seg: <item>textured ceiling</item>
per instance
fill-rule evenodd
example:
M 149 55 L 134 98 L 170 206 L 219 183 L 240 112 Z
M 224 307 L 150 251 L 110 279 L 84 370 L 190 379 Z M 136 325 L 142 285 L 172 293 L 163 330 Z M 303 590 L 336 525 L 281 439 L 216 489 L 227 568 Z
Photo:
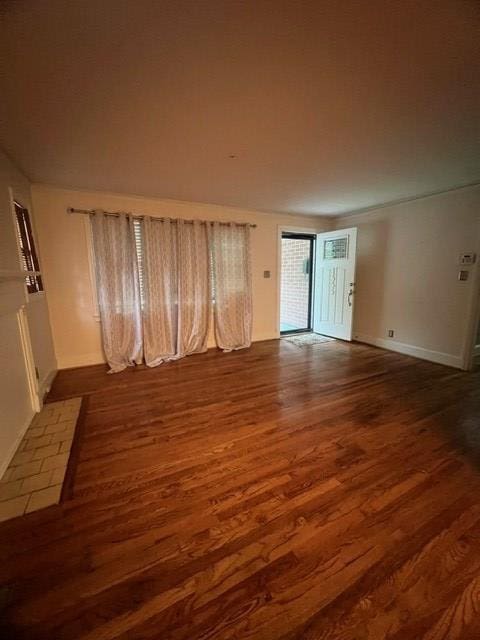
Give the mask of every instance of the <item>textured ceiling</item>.
M 480 181 L 480 3 L 472 0 L 281 1 L 83 0 L 18 1 L 1 3 L 0 61 L 0 144 L 33 181 L 73 187 L 222 204 L 273 211 L 334 215 Z

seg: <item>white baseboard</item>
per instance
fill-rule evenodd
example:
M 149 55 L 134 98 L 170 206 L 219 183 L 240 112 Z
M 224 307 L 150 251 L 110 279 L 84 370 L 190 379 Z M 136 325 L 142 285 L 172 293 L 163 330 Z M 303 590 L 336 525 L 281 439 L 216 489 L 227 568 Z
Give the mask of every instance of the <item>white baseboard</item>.
M 269 332 L 271 333 L 259 334 L 252 337 L 252 342 L 266 341 L 269 340 L 277 339 L 281 338 L 279 332 L 273 332 L 275 333 Z
M 19 430 L 19 431 L 15 440 L 3 458 L 0 462 L 0 479 L 2 478 L 9 465 L 19 446 L 26 432 L 30 425 L 32 420 L 35 415 L 35 412 L 32 407 L 31 413 Z
M 86 354 L 79 356 L 72 357 L 68 357 L 57 356 L 58 370 L 64 369 L 80 367 L 100 364 L 104 364 L 105 360 L 102 354 L 96 353 L 91 354 Z
M 86 354 L 74 357 L 68 357 L 57 356 L 58 370 L 88 366 L 102 364 L 106 362 L 102 354 L 96 353 L 91 354 Z M 276 333 L 272 333 L 258 334 L 253 337 L 252 341 L 255 342 L 276 339 L 280 338 L 278 332 Z M 208 348 L 215 348 L 217 344 L 208 342 Z
M 54 379 L 57 373 L 57 369 L 55 368 L 50 371 L 43 379 L 39 384 L 39 396 L 41 403 L 48 392 L 49 392 Z
M 462 357 L 442 352 L 427 349 L 389 339 L 379 338 L 355 332 L 354 337 L 356 341 L 372 345 L 396 352 L 437 363 L 461 369 L 463 368 L 463 362 Z

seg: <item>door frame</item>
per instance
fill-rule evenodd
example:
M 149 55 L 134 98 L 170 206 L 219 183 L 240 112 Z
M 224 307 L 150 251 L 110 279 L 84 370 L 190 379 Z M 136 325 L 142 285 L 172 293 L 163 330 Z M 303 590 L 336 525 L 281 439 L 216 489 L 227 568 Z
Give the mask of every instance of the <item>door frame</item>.
M 26 305 L 22 305 L 17 312 L 17 320 L 21 345 L 24 358 L 25 369 L 28 385 L 31 404 L 33 410 L 37 413 L 41 411 L 42 405 L 42 399 L 40 396 L 39 386 L 31 342 L 27 316 Z
M 331 230 L 330 228 L 326 229 L 324 224 L 318 226 L 322 228 L 281 225 L 277 225 L 277 267 L 276 271 L 277 277 L 277 290 L 276 319 L 276 337 L 281 338 L 280 327 L 280 315 L 281 293 L 281 273 L 282 235 L 284 233 L 290 233 L 308 235 L 316 235 L 316 234 Z
M 282 332 L 280 326 L 280 317 L 279 326 L 280 335 L 289 335 L 299 333 L 305 333 L 313 331 L 313 319 L 312 315 L 313 311 L 314 275 L 316 233 L 299 232 L 287 231 L 283 231 L 281 235 L 281 241 L 285 238 L 310 240 L 309 273 L 308 319 L 308 327 L 293 330 L 286 332 Z M 282 267 L 282 260 L 280 263 L 280 275 L 279 279 L 280 283 L 280 293 L 279 308 L 281 308 L 281 283 L 282 275 L 281 271 Z
M 480 323 L 480 217 L 477 222 L 476 255 L 476 262 L 470 270 L 470 277 L 472 278 L 471 293 L 469 304 L 468 321 L 462 356 L 462 369 L 467 371 L 472 369 L 474 365 L 474 351 L 478 327 Z

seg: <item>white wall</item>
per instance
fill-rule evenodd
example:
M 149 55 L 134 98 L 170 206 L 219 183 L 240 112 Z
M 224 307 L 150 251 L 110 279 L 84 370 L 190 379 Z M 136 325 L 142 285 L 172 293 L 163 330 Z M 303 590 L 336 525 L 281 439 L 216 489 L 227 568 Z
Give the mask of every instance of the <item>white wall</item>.
M 356 294 L 354 322 L 354 336 L 359 340 L 451 365 L 461 367 L 466 346 L 471 305 L 475 294 L 474 277 L 479 264 L 469 269 L 470 275 L 468 282 L 458 282 L 458 255 L 472 250 L 478 253 L 480 222 L 480 186 L 455 191 L 337 219 L 335 228 L 358 227 Z M 393 340 L 387 337 L 388 328 L 396 331 Z
M 254 341 L 278 337 L 278 234 L 281 227 L 323 230 L 353 226 L 358 227 L 358 251 L 357 288 L 354 325 L 356 339 L 457 367 L 462 367 L 470 309 L 474 291 L 474 267 L 467 282 L 458 282 L 458 255 L 468 251 L 478 251 L 480 208 L 480 188 L 463 189 L 334 220 L 311 217 L 277 215 L 217 206 L 57 188 L 35 184 L 32 190 L 46 286 L 49 293 L 49 308 L 56 355 L 60 368 L 103 362 L 99 323 L 94 316 L 94 302 L 86 237 L 86 220 L 84 216 L 66 213 L 67 207 L 125 210 L 162 216 L 245 221 L 259 225 L 252 232 L 252 249 L 254 304 Z M 263 270 L 271 270 L 271 279 L 263 279 Z M 388 328 L 396 331 L 393 340 L 387 337 Z
M 23 306 L 27 316 L 32 349 L 36 366 L 39 372 L 40 384 L 45 387 L 54 375 L 56 364 L 49 322 L 47 303 L 45 293 L 27 296 L 23 280 L 0 282 L 0 477 L 7 465 L 34 414 L 26 370 L 24 354 L 19 330 L 18 311 Z M 18 271 L 20 266 L 11 202 L 10 189 L 14 198 L 29 209 L 34 224 L 34 217 L 31 202 L 29 182 L 4 154 L 0 152 L 0 270 Z
M 330 228 L 332 222 L 319 218 L 271 214 L 213 205 L 144 198 L 124 195 L 61 189 L 42 185 L 34 185 L 32 191 L 44 268 L 45 281 L 49 292 L 49 305 L 56 357 L 60 369 L 104 362 L 101 343 L 100 326 L 94 315 L 94 302 L 86 237 L 88 219 L 83 215 L 66 213 L 67 207 L 87 209 L 121 210 L 176 218 L 236 221 L 258 224 L 252 231 L 253 315 L 253 340 L 262 340 L 278 337 L 278 227 L 291 227 L 324 230 Z M 263 276 L 264 270 L 270 270 L 272 276 L 267 280 Z M 214 346 L 212 335 L 208 345 Z

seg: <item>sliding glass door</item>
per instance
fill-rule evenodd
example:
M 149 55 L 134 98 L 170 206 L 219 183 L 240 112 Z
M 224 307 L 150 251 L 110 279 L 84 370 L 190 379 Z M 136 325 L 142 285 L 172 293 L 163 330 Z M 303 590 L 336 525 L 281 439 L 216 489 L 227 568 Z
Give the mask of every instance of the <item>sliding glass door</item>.
M 307 234 L 283 233 L 281 251 L 282 255 L 281 270 L 280 331 L 283 334 L 312 331 L 312 270 L 315 237 Z

